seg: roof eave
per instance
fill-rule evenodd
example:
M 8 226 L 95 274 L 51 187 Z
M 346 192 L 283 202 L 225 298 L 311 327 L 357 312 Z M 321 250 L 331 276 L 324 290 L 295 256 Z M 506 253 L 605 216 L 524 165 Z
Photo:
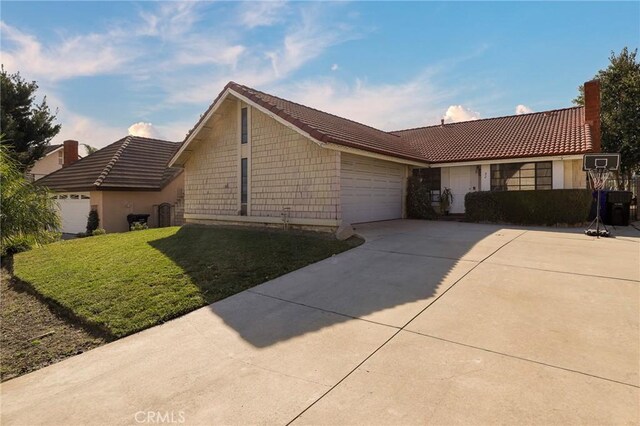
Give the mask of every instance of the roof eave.
M 477 159 L 464 159 L 448 161 L 433 161 L 429 166 L 434 168 L 459 166 L 476 165 L 491 163 L 499 163 L 512 162 L 521 159 L 527 161 L 543 161 L 564 160 L 581 159 L 584 154 L 591 151 L 574 152 L 558 153 L 544 155 L 537 154 L 510 156 L 500 156 Z
M 190 150 L 187 149 L 205 125 L 228 96 L 230 91 L 230 84 L 227 85 L 195 125 L 193 130 L 189 132 L 181 146 L 171 159 L 167 165 L 167 167 L 182 167 L 189 155 Z

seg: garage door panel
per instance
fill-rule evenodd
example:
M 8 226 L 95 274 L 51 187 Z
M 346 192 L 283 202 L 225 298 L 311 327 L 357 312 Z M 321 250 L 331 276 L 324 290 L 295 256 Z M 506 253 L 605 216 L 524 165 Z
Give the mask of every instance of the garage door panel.
M 65 193 L 56 195 L 56 202 L 60 216 L 62 232 L 67 233 L 77 233 L 84 232 L 86 229 L 87 219 L 90 208 L 90 200 L 88 194 L 80 193 Z
M 341 196 L 343 221 L 347 223 L 355 223 L 402 218 L 402 198 L 405 170 L 405 166 L 385 161 L 343 154 L 341 165 Z

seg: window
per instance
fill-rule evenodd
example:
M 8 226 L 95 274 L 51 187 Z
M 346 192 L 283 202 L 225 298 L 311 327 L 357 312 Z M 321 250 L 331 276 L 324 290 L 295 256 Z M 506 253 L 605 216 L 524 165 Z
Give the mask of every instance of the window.
M 246 107 L 242 107 L 244 108 L 241 108 L 241 144 L 246 144 L 248 141 L 248 110 Z
M 58 154 L 58 161 L 59 165 L 63 165 L 64 161 L 63 155 L 63 151 L 59 151 Z
M 552 162 L 534 162 L 530 163 L 491 164 L 491 191 L 528 190 L 537 190 L 552 189 Z
M 424 168 L 420 169 L 413 169 L 413 176 L 419 177 L 421 181 L 430 191 L 431 199 L 432 203 L 438 203 L 440 199 L 441 185 L 441 168 Z
M 413 169 L 413 175 L 421 178 L 421 181 L 431 190 L 441 190 L 441 168 L 423 168 L 421 169 Z
M 241 161 L 241 215 L 246 216 L 247 214 L 248 190 L 248 184 L 247 180 L 248 176 L 248 167 L 247 158 L 242 158 Z

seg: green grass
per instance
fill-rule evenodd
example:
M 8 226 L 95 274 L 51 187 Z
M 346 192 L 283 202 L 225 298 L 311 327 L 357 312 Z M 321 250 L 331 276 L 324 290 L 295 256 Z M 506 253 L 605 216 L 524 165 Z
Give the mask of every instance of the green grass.
M 96 327 L 114 337 L 121 337 L 152 326 L 304 266 L 359 245 L 361 240 L 338 241 L 328 235 L 257 229 L 187 226 L 182 228 L 166 228 L 107 235 L 59 242 L 14 256 L 14 275 L 31 287 L 43 298 L 87 325 Z

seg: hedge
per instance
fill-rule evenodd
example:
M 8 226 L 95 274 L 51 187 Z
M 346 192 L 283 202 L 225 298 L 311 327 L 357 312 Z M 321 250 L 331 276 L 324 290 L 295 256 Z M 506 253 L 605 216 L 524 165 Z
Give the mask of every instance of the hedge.
M 431 193 L 426 183 L 423 183 L 419 177 L 413 176 L 408 179 L 407 198 L 407 217 L 415 219 L 434 219 L 438 217 L 438 215 L 433 207 L 431 203 Z
M 540 225 L 579 224 L 587 221 L 592 201 L 591 191 L 584 189 L 558 189 L 556 190 L 506 191 L 493 191 L 471 192 L 465 195 L 465 215 L 467 220 L 473 222 L 494 222 L 509 223 L 521 225 Z

